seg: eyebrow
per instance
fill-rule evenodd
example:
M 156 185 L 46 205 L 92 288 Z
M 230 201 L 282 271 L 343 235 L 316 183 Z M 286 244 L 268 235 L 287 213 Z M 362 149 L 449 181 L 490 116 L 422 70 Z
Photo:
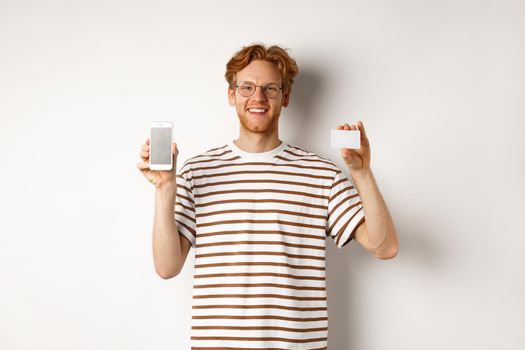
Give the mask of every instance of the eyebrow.
M 270 82 L 261 83 L 262 85 L 273 84 L 271 83 L 275 84 L 280 85 L 278 82 L 274 81 L 268 81 Z M 240 80 L 238 81 L 236 80 L 237 83 L 244 82 L 251 82 L 255 84 L 257 84 L 257 83 L 251 80 Z

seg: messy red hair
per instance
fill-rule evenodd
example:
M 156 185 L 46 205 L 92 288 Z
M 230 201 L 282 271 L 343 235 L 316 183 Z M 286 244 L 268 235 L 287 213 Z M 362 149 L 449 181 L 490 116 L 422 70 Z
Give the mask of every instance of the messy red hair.
M 295 60 L 291 58 L 285 49 L 275 45 L 268 47 L 262 44 L 254 44 L 252 45 L 243 47 L 241 50 L 234 54 L 232 58 L 227 62 L 225 77 L 230 87 L 234 86 L 236 73 L 240 71 L 250 64 L 253 60 L 265 60 L 275 65 L 275 66 L 280 72 L 283 84 L 283 90 L 285 94 L 289 94 L 294 80 L 293 78 L 298 74 L 298 67 Z

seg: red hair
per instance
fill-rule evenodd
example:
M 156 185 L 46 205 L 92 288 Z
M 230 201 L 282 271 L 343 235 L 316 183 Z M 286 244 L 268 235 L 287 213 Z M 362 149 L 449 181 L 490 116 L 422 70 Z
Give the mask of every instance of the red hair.
M 225 77 L 231 89 L 234 85 L 236 73 L 240 71 L 250 64 L 253 60 L 264 60 L 273 64 L 280 72 L 283 84 L 283 90 L 285 94 L 289 94 L 294 80 L 293 78 L 298 74 L 298 67 L 295 60 L 289 56 L 286 50 L 278 46 L 273 46 L 267 47 L 262 44 L 255 44 L 243 47 L 241 50 L 234 54 L 232 58 L 227 62 Z

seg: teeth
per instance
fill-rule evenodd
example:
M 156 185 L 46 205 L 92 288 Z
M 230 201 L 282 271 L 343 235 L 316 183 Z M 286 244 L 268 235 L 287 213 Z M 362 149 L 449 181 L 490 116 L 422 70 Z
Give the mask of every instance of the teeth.
M 250 112 L 254 112 L 259 113 L 267 111 L 265 109 L 255 108 L 250 108 L 249 110 Z

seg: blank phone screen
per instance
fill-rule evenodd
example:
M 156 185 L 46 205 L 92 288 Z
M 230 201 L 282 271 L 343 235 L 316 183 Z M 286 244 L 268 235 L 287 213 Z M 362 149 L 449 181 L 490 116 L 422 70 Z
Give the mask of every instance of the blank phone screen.
M 172 155 L 171 148 L 171 128 L 152 128 L 151 132 L 150 163 L 155 164 L 170 164 Z

